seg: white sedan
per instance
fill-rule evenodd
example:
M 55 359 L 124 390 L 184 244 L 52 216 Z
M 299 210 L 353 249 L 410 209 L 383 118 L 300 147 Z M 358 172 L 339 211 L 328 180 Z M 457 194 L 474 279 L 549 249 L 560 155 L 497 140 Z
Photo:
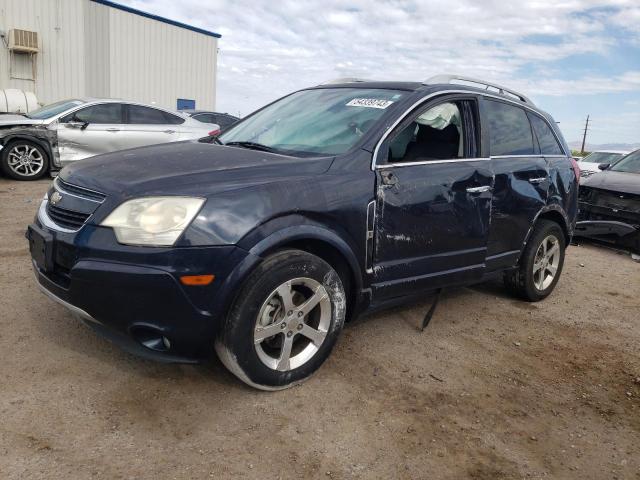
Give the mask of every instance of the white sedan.
M 219 132 L 219 125 L 204 124 L 185 115 L 155 106 L 110 99 L 72 99 L 55 103 L 23 115 L 0 115 L 0 171 L 9 177 L 19 180 L 33 180 L 41 177 L 48 172 L 56 172 L 68 163 L 103 153 L 142 146 L 202 138 Z

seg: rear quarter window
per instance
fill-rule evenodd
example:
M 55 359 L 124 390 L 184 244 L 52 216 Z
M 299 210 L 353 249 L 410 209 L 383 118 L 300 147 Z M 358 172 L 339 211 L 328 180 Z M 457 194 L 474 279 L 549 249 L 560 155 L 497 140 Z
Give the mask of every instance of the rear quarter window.
M 552 155 L 563 155 L 564 153 L 551 129 L 545 120 L 534 114 L 528 114 L 540 147 L 541 154 Z
M 531 155 L 536 154 L 531 126 L 526 113 L 522 108 L 497 101 L 489 100 L 485 100 L 484 104 L 490 132 L 490 150 L 492 156 L 525 155 Z

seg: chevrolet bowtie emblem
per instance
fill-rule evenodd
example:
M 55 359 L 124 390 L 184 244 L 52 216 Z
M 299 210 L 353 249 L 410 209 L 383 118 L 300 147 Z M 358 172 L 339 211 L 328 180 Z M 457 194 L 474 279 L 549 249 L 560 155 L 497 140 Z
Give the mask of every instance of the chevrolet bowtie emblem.
M 53 205 L 55 205 L 62 200 L 63 197 L 62 196 L 59 192 L 55 191 L 50 197 L 50 203 Z

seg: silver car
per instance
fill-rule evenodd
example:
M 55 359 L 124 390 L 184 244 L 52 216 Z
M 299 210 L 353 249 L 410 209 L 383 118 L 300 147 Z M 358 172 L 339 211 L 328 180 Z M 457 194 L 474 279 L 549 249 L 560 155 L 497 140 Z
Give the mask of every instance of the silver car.
M 616 163 L 630 152 L 629 151 L 609 150 L 601 150 L 592 152 L 579 160 L 578 160 L 581 173 L 581 177 L 586 178 L 602 170 L 598 167 L 603 164 L 609 164 L 611 165 Z
M 204 124 L 187 116 L 155 106 L 110 99 L 71 99 L 52 104 L 24 115 L 0 115 L 0 169 L 5 175 L 18 180 L 35 180 L 49 172 L 54 173 L 71 162 L 104 153 L 130 148 L 206 137 L 219 129 L 218 125 Z

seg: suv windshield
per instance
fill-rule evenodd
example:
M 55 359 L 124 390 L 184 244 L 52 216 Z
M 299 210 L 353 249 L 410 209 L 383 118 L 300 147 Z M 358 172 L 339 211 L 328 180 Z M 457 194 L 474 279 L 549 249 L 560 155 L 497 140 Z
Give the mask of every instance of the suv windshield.
M 29 112 L 26 116 L 32 119 L 47 119 L 64 112 L 74 107 L 87 103 L 81 100 L 74 99 L 72 100 L 66 100 L 47 105 L 39 109 Z
M 603 152 L 593 152 L 581 159 L 582 162 L 596 163 L 600 164 L 607 163 L 612 164 L 619 160 L 624 155 L 619 153 Z
M 368 131 L 391 105 L 401 99 L 405 92 L 395 90 L 347 88 L 323 88 L 297 92 L 284 98 L 265 108 L 220 136 L 221 143 L 257 148 L 259 147 L 284 153 L 334 155 L 346 152 Z
M 633 173 L 640 173 L 640 150 L 638 150 L 626 156 L 616 164 L 609 170 L 615 171 Z

